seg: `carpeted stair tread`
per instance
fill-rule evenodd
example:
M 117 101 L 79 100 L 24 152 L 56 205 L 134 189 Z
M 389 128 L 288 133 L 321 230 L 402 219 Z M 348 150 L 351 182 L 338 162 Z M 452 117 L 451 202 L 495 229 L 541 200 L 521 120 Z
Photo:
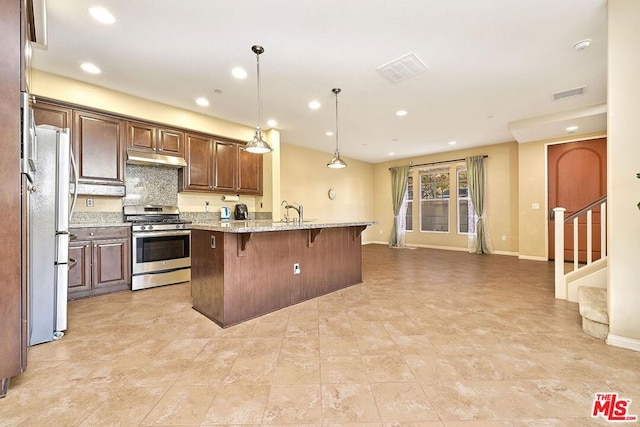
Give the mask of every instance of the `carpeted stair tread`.
M 578 293 L 579 313 L 585 318 L 596 322 L 608 325 L 609 321 L 607 309 L 607 290 L 602 288 L 582 286 L 578 288 Z

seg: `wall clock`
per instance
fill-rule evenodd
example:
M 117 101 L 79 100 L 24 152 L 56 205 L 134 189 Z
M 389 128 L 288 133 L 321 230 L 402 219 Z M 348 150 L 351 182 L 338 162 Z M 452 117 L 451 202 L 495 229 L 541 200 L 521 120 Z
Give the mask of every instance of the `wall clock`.
M 337 194 L 335 190 L 332 188 L 331 187 L 328 191 L 328 196 L 330 200 L 334 200 L 335 199 Z

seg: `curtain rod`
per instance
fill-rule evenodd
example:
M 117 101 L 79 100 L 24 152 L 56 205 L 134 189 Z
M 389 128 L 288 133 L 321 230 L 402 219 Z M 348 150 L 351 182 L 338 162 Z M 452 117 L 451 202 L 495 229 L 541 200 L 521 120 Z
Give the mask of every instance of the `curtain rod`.
M 466 158 L 463 158 L 459 159 L 454 159 L 450 160 L 433 162 L 428 163 L 416 164 L 417 165 L 408 164 L 409 168 L 410 168 L 435 165 L 440 164 L 457 162 L 466 161 Z M 486 155 L 481 156 L 484 158 L 488 158 L 490 156 Z M 389 168 L 390 171 L 393 168 Z

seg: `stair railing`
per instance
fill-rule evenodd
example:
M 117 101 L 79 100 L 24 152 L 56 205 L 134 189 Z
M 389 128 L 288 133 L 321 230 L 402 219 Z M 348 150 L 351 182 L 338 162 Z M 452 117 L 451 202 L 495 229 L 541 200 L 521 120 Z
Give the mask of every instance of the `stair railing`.
M 606 257 L 606 206 L 607 196 L 605 195 L 596 200 L 565 218 L 564 215 L 566 209 L 562 207 L 553 208 L 554 229 L 555 243 L 554 247 L 555 253 L 555 262 L 554 266 L 555 276 L 555 297 L 561 299 L 567 299 L 567 293 L 565 263 L 564 257 L 565 249 L 564 229 L 565 223 L 573 222 L 573 267 L 572 271 L 576 271 L 580 268 L 578 252 L 579 244 L 579 239 L 578 226 L 580 217 L 586 216 L 587 227 L 586 238 L 586 262 L 583 266 L 593 263 L 593 238 L 592 234 L 593 213 L 593 209 L 599 206 L 601 215 L 600 224 L 600 247 L 601 258 Z

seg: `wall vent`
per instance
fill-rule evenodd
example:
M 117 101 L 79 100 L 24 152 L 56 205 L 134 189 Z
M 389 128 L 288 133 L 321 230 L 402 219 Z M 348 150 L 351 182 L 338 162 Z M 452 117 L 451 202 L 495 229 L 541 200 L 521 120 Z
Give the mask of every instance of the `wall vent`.
M 377 68 L 378 71 L 385 77 L 393 82 L 397 82 L 413 76 L 427 70 L 429 68 L 413 53 L 409 53 L 389 62 Z
M 581 87 L 564 91 L 562 92 L 554 93 L 553 95 L 554 101 L 557 101 L 563 99 L 569 98 L 571 97 L 583 95 L 585 90 L 586 86 L 582 87 Z

